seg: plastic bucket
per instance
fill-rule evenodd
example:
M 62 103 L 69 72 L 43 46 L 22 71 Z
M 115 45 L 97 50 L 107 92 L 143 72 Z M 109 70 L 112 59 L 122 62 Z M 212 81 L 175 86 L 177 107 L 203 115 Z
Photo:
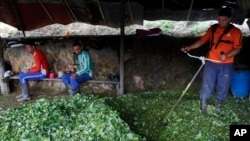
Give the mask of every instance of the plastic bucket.
M 54 73 L 50 73 L 49 76 L 50 79 L 54 79 L 55 78 L 55 74 Z
M 234 97 L 239 98 L 243 98 L 247 97 L 250 91 L 250 70 L 234 70 L 232 74 L 231 89 L 231 91 Z

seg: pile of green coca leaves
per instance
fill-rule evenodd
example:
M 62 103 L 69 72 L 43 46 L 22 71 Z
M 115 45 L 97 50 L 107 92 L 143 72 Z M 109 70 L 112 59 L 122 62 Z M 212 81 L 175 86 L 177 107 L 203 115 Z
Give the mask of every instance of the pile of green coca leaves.
M 119 114 L 115 111 L 111 110 L 111 108 L 105 104 L 103 100 L 93 96 L 77 95 L 71 98 L 65 98 L 49 100 L 47 99 L 41 99 L 33 103 L 25 104 L 18 108 L 10 108 L 0 116 L 0 139 L 4 141 L 10 140 L 49 141 L 74 141 L 78 140 L 93 141 L 108 141 L 115 140 L 138 141 L 143 139 L 140 136 L 134 133 L 130 130 L 128 125 L 124 121 L 120 119 Z
M 200 110 L 199 91 L 187 92 L 174 109 L 172 113 L 169 115 L 170 111 L 182 94 L 182 90 L 168 90 L 166 91 L 145 92 L 133 94 L 127 94 L 121 97 L 106 98 L 106 103 L 112 107 L 120 113 L 120 117 L 129 124 L 130 127 L 133 131 L 151 141 L 196 141 L 194 140 L 203 141 L 228 141 L 230 137 L 230 125 L 250 125 L 250 101 L 248 98 L 242 99 L 235 98 L 231 95 L 226 99 L 222 105 L 220 112 L 217 112 L 214 106 L 215 100 L 214 94 L 209 101 L 208 108 L 208 114 L 206 115 L 201 114 Z M 169 118 L 167 118 L 168 114 Z
M 199 95 L 198 91 L 188 91 L 170 114 L 169 113 L 171 109 L 176 103 L 182 93 L 182 90 L 168 90 L 166 91 L 152 91 L 137 93 L 128 93 L 121 96 L 110 96 L 82 95 L 77 95 L 71 98 L 59 98 L 50 100 L 46 99 L 41 99 L 35 102 L 29 104 L 25 104 L 18 108 L 10 108 L 0 116 L 0 136 L 1 140 L 41 140 L 46 141 L 63 140 L 68 141 L 72 140 L 101 141 L 121 140 L 122 141 L 177 141 L 226 141 L 230 140 L 230 125 L 250 125 L 250 101 L 248 98 L 242 99 L 234 98 L 231 94 L 223 103 L 220 112 L 217 112 L 214 106 L 215 100 L 215 95 L 211 98 L 208 104 L 208 114 L 204 115 L 200 113 Z

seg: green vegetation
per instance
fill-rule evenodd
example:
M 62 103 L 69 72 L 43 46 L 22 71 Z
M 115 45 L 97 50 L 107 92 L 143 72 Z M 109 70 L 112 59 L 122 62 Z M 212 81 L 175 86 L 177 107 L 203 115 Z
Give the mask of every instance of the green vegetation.
M 217 113 L 213 105 L 215 100 L 213 96 L 209 103 L 207 115 L 202 115 L 199 110 L 199 95 L 197 89 L 193 92 L 187 92 L 180 102 L 170 115 L 168 119 L 166 118 L 170 110 L 180 96 L 182 92 L 178 90 L 169 90 L 167 91 L 160 91 L 136 93 L 130 93 L 123 96 L 104 96 L 102 97 L 90 95 L 78 95 L 68 99 L 56 99 L 52 100 L 42 99 L 36 102 L 24 105 L 18 108 L 11 108 L 0 116 L 0 138 L 3 140 L 74 140 L 80 140 L 109 141 L 113 140 L 128 141 L 138 141 L 142 140 L 153 141 L 195 141 L 229 141 L 229 126 L 233 124 L 250 124 L 250 99 L 237 99 L 230 95 L 223 104 L 220 112 Z
M 114 140 L 133 141 L 137 141 L 141 140 L 139 135 L 132 133 L 126 123 L 120 119 L 118 113 L 112 110 L 104 104 L 103 100 L 92 96 L 77 95 L 72 98 L 68 99 L 57 99 L 51 100 L 41 99 L 36 102 L 24 105 L 18 108 L 14 108 L 7 110 L 4 114 L 0 116 L 0 137 L 1 141 L 19 140 L 26 141 L 78 141 L 82 140 L 89 141 L 109 141 Z
M 171 91 L 148 92 L 137 94 L 130 94 L 120 97 L 110 98 L 106 100 L 108 104 L 120 113 L 122 119 L 127 122 L 132 130 L 151 141 L 192 141 L 196 140 L 201 141 L 229 141 L 229 126 L 232 124 L 250 124 L 250 105 L 249 107 L 250 100 L 246 99 L 236 99 L 231 96 L 223 103 L 221 111 L 217 113 L 213 105 L 215 101 L 213 97 L 209 102 L 208 111 L 208 115 L 202 115 L 199 110 L 199 96 L 198 91 L 185 93 L 186 94 L 171 114 L 168 120 L 167 117 L 169 111 L 182 93 L 181 91 Z

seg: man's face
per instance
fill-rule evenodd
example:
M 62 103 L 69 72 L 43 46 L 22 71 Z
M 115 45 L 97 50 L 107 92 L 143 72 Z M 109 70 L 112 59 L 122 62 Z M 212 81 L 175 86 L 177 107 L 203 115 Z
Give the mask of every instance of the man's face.
M 34 52 L 34 49 L 35 47 L 31 45 L 26 45 L 26 47 L 25 45 L 27 52 L 32 53 Z
M 74 53 L 78 55 L 81 51 L 81 47 L 79 46 L 73 46 Z
M 227 27 L 230 23 L 231 18 L 226 16 L 219 16 L 218 19 L 218 23 L 220 27 Z

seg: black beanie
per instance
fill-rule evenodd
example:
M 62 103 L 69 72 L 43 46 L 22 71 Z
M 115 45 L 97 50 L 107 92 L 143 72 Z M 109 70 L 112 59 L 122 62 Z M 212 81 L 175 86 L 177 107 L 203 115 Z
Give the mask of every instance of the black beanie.
M 219 11 L 218 15 L 220 16 L 224 16 L 231 17 L 232 12 L 231 14 L 231 8 L 221 8 Z
M 74 41 L 72 46 L 81 46 L 80 42 L 76 41 Z

